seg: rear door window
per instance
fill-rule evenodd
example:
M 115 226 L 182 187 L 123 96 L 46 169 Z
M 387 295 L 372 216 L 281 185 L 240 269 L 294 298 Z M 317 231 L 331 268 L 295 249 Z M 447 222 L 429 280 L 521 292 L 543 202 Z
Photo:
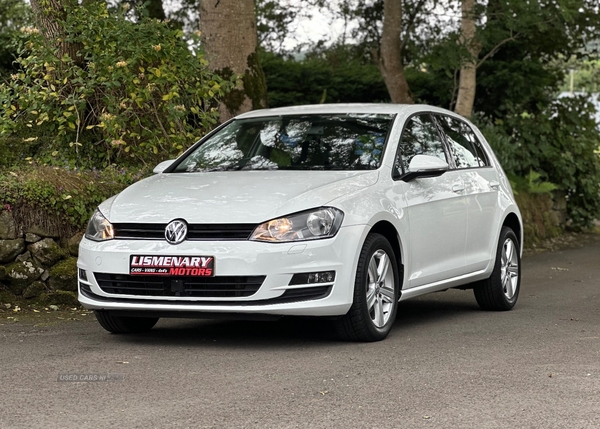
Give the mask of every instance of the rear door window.
M 464 122 L 452 117 L 443 115 L 437 115 L 436 117 L 443 131 L 456 167 L 459 169 L 480 167 L 488 165 L 487 157 L 479 141 L 469 125 Z

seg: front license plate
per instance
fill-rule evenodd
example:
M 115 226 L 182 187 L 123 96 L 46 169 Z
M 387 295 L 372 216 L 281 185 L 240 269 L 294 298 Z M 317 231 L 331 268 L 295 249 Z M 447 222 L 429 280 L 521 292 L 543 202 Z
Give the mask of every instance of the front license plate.
M 215 259 L 211 256 L 164 256 L 130 255 L 130 275 L 137 275 L 177 276 L 186 276 L 209 277 L 214 275 L 214 267 Z

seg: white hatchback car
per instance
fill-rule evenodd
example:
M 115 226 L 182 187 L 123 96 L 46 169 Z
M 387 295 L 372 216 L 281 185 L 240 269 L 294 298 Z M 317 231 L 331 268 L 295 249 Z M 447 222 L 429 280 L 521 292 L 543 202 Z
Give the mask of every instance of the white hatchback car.
M 322 316 L 334 319 L 341 333 L 349 339 L 371 341 L 384 339 L 394 323 L 399 301 L 448 288 L 473 289 L 477 301 L 484 310 L 509 310 L 515 305 L 519 293 L 523 222 L 505 173 L 479 130 L 463 118 L 447 110 L 423 105 L 347 105 L 305 106 L 254 111 L 239 116 L 217 128 L 175 160 L 158 164 L 154 175 L 135 184 L 99 205 L 81 242 L 78 264 L 79 299 L 85 308 L 93 309 L 100 324 L 111 333 L 138 332 L 151 329 L 160 317 Z

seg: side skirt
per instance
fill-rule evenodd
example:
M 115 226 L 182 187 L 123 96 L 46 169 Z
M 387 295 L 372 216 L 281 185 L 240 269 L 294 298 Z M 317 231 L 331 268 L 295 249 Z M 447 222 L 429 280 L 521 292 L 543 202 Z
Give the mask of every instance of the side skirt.
M 484 269 L 463 275 L 440 281 L 420 286 L 402 290 L 399 301 L 402 301 L 429 293 L 467 285 L 469 283 L 477 281 L 486 278 L 486 270 Z

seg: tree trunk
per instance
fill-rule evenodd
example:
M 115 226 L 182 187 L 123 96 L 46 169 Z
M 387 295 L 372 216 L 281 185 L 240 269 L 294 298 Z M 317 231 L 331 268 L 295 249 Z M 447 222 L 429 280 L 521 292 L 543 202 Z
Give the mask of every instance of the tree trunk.
M 65 19 L 67 11 L 65 10 L 65 6 L 70 6 L 77 7 L 77 2 L 74 0 L 30 0 L 33 13 L 34 21 L 40 30 L 49 46 L 56 49 L 59 58 L 68 55 L 76 64 L 81 66 L 85 60 L 78 55 L 81 49 L 81 45 L 72 43 L 66 41 L 66 34 L 60 22 Z
M 228 78 L 235 74 L 241 76 L 241 83 L 225 97 L 219 108 L 222 122 L 238 114 L 254 109 L 266 107 L 266 86 L 265 77 L 259 62 L 257 52 L 257 35 L 256 20 L 253 0 L 200 0 L 200 25 L 202 32 L 202 41 L 211 69 L 223 77 Z
M 384 0 L 384 8 L 383 27 L 380 48 L 380 56 L 378 62 L 379 69 L 385 83 L 392 102 L 395 103 L 414 103 L 405 77 L 402 59 L 401 30 L 402 24 L 402 0 Z
M 475 97 L 476 87 L 476 73 L 478 57 L 481 50 L 481 45 L 476 39 L 476 18 L 474 9 L 476 5 L 476 0 L 462 0 L 461 34 L 460 39 L 461 43 L 466 47 L 469 56 L 462 62 L 461 66 L 457 99 L 454 111 L 459 114 L 467 118 L 471 116 Z

